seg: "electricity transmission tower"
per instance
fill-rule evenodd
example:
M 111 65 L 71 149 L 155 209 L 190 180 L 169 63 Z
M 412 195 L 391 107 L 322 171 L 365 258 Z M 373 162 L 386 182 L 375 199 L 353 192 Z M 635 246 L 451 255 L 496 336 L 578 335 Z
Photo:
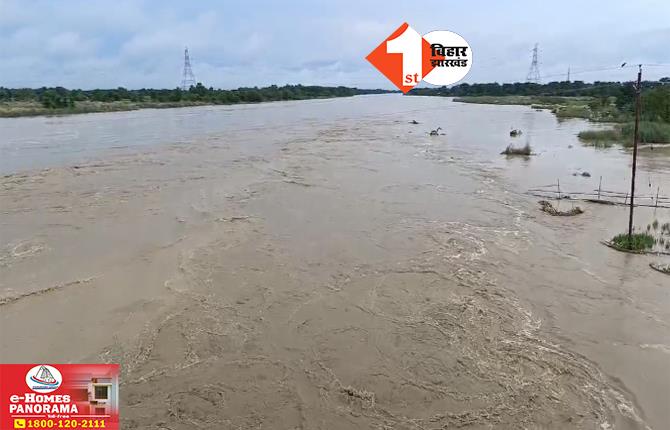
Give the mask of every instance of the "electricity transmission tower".
M 196 85 L 195 77 L 192 71 L 188 49 L 186 46 L 184 53 L 184 62 L 183 75 L 181 85 L 181 89 L 186 92 L 192 86 Z
M 533 52 L 532 60 L 531 64 L 526 80 L 528 82 L 536 83 L 540 84 L 540 73 L 538 65 L 538 44 L 536 43 L 532 52 Z

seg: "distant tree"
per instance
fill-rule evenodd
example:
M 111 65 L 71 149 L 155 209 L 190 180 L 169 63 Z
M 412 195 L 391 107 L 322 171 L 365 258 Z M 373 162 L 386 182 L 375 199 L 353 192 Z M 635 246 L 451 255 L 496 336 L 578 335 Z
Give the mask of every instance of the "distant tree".
M 182 100 L 182 91 L 180 88 L 176 88 L 170 92 L 170 94 L 169 101 L 174 102 L 178 102 Z
M 670 86 L 663 85 L 643 92 L 642 97 L 642 115 L 647 119 L 654 121 L 659 121 L 670 122 Z
M 207 89 L 202 83 L 198 82 L 195 86 L 190 86 L 189 93 L 193 94 L 191 95 L 196 95 L 198 99 L 203 98 L 207 95 L 208 90 Z
M 0 87 L 0 101 L 8 101 L 12 100 L 12 95 L 11 90 L 6 88 Z
M 40 100 L 43 106 L 50 109 L 69 108 L 73 108 L 75 105 L 75 101 L 65 89 L 59 88 L 54 89 L 49 89 L 43 92 L 40 98 Z
M 615 104 L 618 109 L 622 111 L 632 112 L 634 107 L 635 94 L 635 90 L 632 84 L 628 83 L 620 86 L 619 92 L 616 96 Z
M 309 98 L 350 96 L 358 94 L 372 94 L 390 92 L 385 90 L 360 90 L 355 88 L 290 85 L 279 87 L 275 85 L 263 88 L 240 88 L 236 90 L 218 90 L 211 87 L 207 88 L 201 82 L 185 91 L 179 88 L 171 89 L 144 89 L 131 90 L 121 87 L 115 89 L 69 90 L 61 87 L 32 89 L 28 88 L 13 89 L 0 87 L 0 101 L 39 101 L 44 106 L 50 109 L 61 109 L 74 107 L 76 102 L 89 102 L 106 103 L 123 101 L 127 100 L 138 104 L 157 103 L 173 103 L 194 101 L 218 104 L 231 104 L 243 102 L 255 102 L 285 100 L 296 100 Z

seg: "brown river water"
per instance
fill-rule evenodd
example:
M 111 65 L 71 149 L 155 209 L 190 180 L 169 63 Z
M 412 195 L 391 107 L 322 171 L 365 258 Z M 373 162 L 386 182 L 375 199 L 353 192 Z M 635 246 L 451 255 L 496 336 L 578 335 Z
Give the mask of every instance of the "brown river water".
M 578 202 L 586 212 L 578 217 L 550 217 L 526 190 L 558 182 L 566 192 L 594 191 L 603 177 L 603 189 L 627 192 L 631 154 L 622 148 L 597 149 L 580 145 L 575 133 L 596 126 L 577 119 L 559 122 L 551 113 L 526 107 L 460 104 L 444 98 L 379 95 L 339 99 L 238 106 L 153 110 L 47 118 L 0 119 L 0 362 L 116 362 L 122 365 L 121 408 L 123 428 L 172 429 L 391 429 L 666 429 L 670 420 L 670 276 L 649 269 L 649 262 L 670 262 L 670 257 L 621 254 L 599 243 L 627 228 L 627 208 Z M 638 185 L 640 195 L 670 194 L 670 151 L 657 148 L 640 151 Z M 637 228 L 670 221 L 668 209 L 638 208 Z M 499 154 L 510 142 L 531 144 L 537 156 L 510 159 Z M 512 140 L 509 127 L 521 128 L 525 134 Z M 439 125 L 445 135 L 428 136 Z M 562 200 L 561 210 L 574 205 Z

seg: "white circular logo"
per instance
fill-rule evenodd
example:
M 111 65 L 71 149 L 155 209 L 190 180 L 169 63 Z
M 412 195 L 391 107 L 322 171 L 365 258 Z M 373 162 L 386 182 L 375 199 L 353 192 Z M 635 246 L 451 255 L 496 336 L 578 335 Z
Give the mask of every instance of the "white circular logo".
M 38 365 L 29 370 L 26 375 L 26 383 L 31 390 L 41 393 L 48 393 L 57 389 L 62 384 L 62 375 L 59 370 L 52 366 L 48 365 Z
M 470 69 L 472 64 L 472 51 L 469 45 L 465 39 L 456 33 L 444 30 L 438 30 L 427 33 L 422 37 L 431 45 L 431 63 L 434 67 L 428 74 L 423 77 L 423 80 L 434 85 L 451 85 L 461 80 L 466 76 Z

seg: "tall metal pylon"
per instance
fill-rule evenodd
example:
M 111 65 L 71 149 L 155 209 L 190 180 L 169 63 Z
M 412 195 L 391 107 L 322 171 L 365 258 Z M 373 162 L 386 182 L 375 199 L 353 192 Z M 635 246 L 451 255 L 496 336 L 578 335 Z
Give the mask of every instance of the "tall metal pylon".
M 181 89 L 186 92 L 192 86 L 196 85 L 195 77 L 192 71 L 189 54 L 187 46 L 184 51 L 184 62 L 183 75 L 181 85 Z
M 536 83 L 540 84 L 540 73 L 538 65 L 538 44 L 536 43 L 532 52 L 533 52 L 532 60 L 531 64 L 526 80 L 528 82 Z

